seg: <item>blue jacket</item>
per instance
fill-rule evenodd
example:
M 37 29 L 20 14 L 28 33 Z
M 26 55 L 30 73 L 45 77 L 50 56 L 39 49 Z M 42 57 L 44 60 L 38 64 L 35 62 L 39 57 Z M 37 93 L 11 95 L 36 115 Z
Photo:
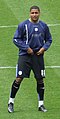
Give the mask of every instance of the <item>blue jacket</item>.
M 19 48 L 19 55 L 23 55 L 27 54 L 27 50 L 29 47 L 32 48 L 35 53 L 41 48 L 43 47 L 46 51 L 50 46 L 52 42 L 52 38 L 48 27 L 44 22 L 40 21 L 37 23 L 33 23 L 28 20 L 25 21 L 19 24 L 14 36 L 13 41 L 15 45 Z

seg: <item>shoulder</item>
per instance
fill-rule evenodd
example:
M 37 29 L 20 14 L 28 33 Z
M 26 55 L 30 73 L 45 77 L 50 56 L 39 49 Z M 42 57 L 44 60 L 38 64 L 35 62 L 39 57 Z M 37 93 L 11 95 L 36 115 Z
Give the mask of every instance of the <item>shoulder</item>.
M 48 26 L 47 23 L 44 22 L 40 20 L 39 22 L 41 26 L 42 25 L 44 27 Z
M 18 24 L 19 27 L 24 27 L 26 23 L 27 25 L 29 22 L 29 20 L 26 20 Z
M 40 20 L 39 23 L 42 28 L 46 30 L 47 29 L 49 29 L 48 25 L 46 25 L 48 24 Z

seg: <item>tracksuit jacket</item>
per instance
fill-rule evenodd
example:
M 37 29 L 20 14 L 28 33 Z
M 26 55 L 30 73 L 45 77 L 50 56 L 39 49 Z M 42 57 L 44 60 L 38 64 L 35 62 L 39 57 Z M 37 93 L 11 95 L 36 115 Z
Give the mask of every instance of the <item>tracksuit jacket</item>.
M 15 45 L 19 48 L 19 55 L 26 55 L 27 54 L 27 50 L 29 47 L 33 49 L 34 53 L 36 53 L 39 49 L 43 47 L 46 51 L 50 46 L 52 42 L 52 38 L 50 33 L 49 28 L 47 25 L 47 24 L 40 20 L 36 23 L 32 23 L 29 19 L 19 24 L 17 29 L 14 35 L 13 41 Z

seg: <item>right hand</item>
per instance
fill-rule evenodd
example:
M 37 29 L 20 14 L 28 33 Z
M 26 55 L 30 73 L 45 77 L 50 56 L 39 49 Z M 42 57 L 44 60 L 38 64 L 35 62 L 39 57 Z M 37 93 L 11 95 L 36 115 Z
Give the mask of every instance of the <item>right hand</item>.
M 29 47 L 27 50 L 28 55 L 29 54 L 33 54 L 33 50 Z

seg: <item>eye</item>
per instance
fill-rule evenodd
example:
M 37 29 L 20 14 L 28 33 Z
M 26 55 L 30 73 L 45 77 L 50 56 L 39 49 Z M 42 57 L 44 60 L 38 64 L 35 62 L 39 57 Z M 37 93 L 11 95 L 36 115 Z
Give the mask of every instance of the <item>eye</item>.
M 34 14 L 34 12 L 31 12 L 31 14 Z
M 38 12 L 35 12 L 35 14 L 38 14 Z
M 31 14 L 38 14 L 38 12 L 31 12 Z

